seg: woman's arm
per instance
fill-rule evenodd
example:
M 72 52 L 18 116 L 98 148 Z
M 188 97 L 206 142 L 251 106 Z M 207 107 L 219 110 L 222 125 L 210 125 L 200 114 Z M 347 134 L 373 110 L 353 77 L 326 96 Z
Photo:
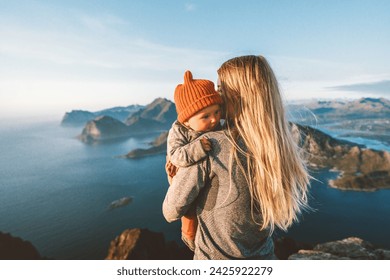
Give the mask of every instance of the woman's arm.
M 202 161 L 197 164 L 187 167 L 179 168 L 179 170 L 173 179 L 171 185 L 168 190 L 163 203 L 163 214 L 165 218 L 168 222 L 172 222 L 176 220 L 185 215 L 190 206 L 194 202 L 202 188 L 204 187 L 205 183 L 206 176 L 205 167 L 206 161 Z

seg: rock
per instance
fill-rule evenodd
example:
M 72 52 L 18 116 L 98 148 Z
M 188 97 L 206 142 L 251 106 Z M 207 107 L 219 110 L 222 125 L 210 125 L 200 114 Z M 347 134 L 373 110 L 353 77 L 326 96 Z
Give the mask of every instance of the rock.
M 340 257 L 333 255 L 332 254 L 318 251 L 306 250 L 300 250 L 299 253 L 291 255 L 288 259 L 291 260 L 336 260 L 345 259 L 349 259 L 351 258 Z
M 370 260 L 377 260 L 390 259 L 390 251 L 382 249 L 375 249 L 372 244 L 359 238 L 355 237 L 350 237 L 345 239 L 337 241 L 334 241 L 316 245 L 312 250 L 299 250 L 298 253 L 291 255 L 288 259 L 292 260 L 305 259 L 337 259 Z
M 297 242 L 290 238 L 286 237 L 275 239 L 275 253 L 279 259 L 300 260 L 337 260 L 341 259 L 362 260 L 390 260 L 390 250 L 379 248 L 375 248 L 372 244 L 357 237 L 351 237 L 341 240 L 328 242 L 312 246 L 308 244 Z M 134 228 L 125 230 L 111 242 L 105 259 L 110 260 L 189 260 L 193 258 L 193 252 L 186 247 L 179 247 L 175 241 L 166 242 L 163 233 L 153 232 L 147 229 Z M 40 255 L 35 247 L 29 242 L 17 237 L 14 237 L 7 233 L 0 232 L 0 260 L 35 260 L 44 259 Z
M 317 251 L 321 251 L 332 254 L 337 256 L 346 257 L 353 259 L 376 259 L 376 255 L 373 252 L 374 248 L 370 243 L 359 238 L 354 237 L 350 237 L 339 241 L 329 242 L 321 244 L 316 245 L 313 250 Z
M 0 232 L 0 260 L 38 260 L 42 258 L 36 248 L 28 241 L 23 240 L 18 237 L 14 237 L 7 233 Z
M 175 242 L 166 242 L 163 233 L 158 233 L 150 231 L 147 229 L 142 229 L 136 228 L 134 229 L 128 229 L 123 232 L 111 242 L 106 259 L 113 260 L 156 260 L 179 259 L 192 259 L 192 252 L 185 248 L 179 248 Z
M 379 259 L 386 260 L 390 260 L 390 250 L 379 249 L 375 249 L 377 250 L 374 250 L 375 255 L 379 256 Z
M 107 208 L 110 210 L 112 210 L 116 208 L 122 207 L 127 205 L 133 201 L 133 197 L 123 197 L 110 203 L 109 207 Z

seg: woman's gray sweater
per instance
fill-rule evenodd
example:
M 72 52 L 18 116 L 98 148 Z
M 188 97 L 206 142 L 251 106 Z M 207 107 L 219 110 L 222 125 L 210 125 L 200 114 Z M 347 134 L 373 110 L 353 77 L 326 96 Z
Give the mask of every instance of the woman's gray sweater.
M 272 239 L 269 235 L 269 230 L 260 230 L 259 218 L 255 224 L 251 212 L 251 198 L 246 180 L 241 170 L 236 163 L 230 164 L 230 153 L 232 146 L 223 130 L 204 134 L 212 142 L 212 148 L 207 159 L 187 167 L 180 168 L 167 192 L 163 205 L 163 215 L 169 223 L 177 220 L 185 214 L 194 201 L 196 205 L 196 212 L 198 220 L 198 226 L 195 241 L 196 245 L 194 259 L 274 259 L 274 249 Z M 230 165 L 233 171 L 229 172 Z M 256 212 L 255 216 L 260 217 Z

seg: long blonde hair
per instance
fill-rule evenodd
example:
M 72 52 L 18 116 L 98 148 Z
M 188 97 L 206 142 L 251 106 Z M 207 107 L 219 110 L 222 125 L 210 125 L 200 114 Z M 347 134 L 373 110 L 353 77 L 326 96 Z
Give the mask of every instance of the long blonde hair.
M 244 56 L 231 59 L 225 62 L 218 71 L 221 93 L 226 105 L 226 127 L 234 147 L 232 154 L 245 176 L 249 186 L 251 196 L 252 218 L 260 222 L 262 229 L 270 228 L 271 232 L 277 227 L 283 230 L 287 229 L 298 217 L 302 209 L 307 207 L 307 194 L 310 177 L 296 141 L 294 139 L 289 124 L 286 119 L 283 103 L 275 75 L 265 58 L 261 56 Z M 246 150 L 241 149 L 238 143 L 239 139 L 244 142 Z M 246 162 L 239 161 L 240 154 L 245 156 Z M 255 217 L 255 213 L 260 213 L 260 217 Z

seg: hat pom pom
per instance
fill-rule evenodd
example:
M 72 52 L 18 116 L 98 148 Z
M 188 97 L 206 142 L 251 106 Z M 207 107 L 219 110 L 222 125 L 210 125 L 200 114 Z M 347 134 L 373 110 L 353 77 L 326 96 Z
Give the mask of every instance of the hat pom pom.
M 192 73 L 191 72 L 187 70 L 185 73 L 184 78 L 184 83 L 188 83 L 192 81 L 193 79 Z

